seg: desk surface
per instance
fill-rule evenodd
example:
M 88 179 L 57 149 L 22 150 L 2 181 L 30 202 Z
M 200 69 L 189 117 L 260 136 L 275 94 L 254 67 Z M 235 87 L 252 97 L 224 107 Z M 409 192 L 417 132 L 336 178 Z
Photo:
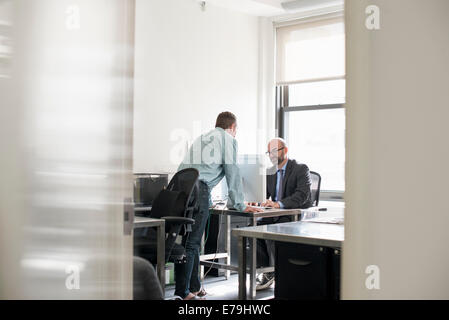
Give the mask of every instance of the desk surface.
M 344 238 L 344 226 L 340 224 L 329 224 L 301 221 L 297 222 L 281 223 L 277 224 L 265 225 L 250 227 L 233 229 L 232 234 L 236 236 L 255 238 L 278 241 L 299 243 L 303 244 L 341 248 Z

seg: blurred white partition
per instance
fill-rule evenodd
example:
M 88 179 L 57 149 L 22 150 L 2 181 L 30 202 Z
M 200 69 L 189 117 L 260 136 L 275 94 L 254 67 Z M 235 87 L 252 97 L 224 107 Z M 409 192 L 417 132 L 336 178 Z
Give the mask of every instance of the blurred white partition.
M 1 96 L 0 139 L 1 156 L 0 163 L 0 299 L 132 299 L 132 235 L 125 232 L 124 213 L 125 199 L 132 199 L 132 127 L 133 105 L 134 39 L 134 0 L 34 0 L 0 1 L 0 39 L 9 38 L 1 43 L 9 45 L 7 63 L 0 50 L 0 92 Z
M 449 299 L 449 256 L 447 246 L 449 239 L 449 204 L 448 200 L 449 160 L 448 136 L 449 102 L 449 54 L 449 1 L 445 0 L 347 0 L 345 4 L 346 38 L 346 174 L 345 205 L 345 239 L 343 247 L 342 280 L 342 299 Z

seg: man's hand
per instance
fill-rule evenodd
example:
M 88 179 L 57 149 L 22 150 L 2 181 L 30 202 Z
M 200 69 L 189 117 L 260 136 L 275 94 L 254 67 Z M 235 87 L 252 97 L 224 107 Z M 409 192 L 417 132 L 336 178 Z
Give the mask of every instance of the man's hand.
M 266 202 L 262 203 L 263 208 L 264 207 L 267 207 L 280 208 L 280 206 L 278 202 L 274 202 L 270 200 L 266 200 Z
M 248 213 L 255 212 L 263 212 L 263 209 L 251 207 L 252 206 L 247 206 L 245 210 L 243 211 Z

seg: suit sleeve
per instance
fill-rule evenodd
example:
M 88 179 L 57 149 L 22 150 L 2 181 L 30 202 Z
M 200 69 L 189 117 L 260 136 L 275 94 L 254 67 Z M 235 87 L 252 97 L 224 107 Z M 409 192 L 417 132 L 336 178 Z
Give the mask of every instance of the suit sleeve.
M 294 170 L 293 175 L 295 175 L 296 186 L 295 187 L 295 192 L 289 196 L 282 199 L 281 201 L 286 209 L 301 208 L 306 208 L 311 206 L 311 180 L 309 168 L 305 165 L 298 165 Z

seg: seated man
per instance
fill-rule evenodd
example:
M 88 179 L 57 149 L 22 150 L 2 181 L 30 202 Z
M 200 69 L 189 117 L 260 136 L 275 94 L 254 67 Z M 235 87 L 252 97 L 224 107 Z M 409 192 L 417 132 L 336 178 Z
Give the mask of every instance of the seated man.
M 274 166 L 267 171 L 267 200 L 261 205 L 264 206 L 284 209 L 301 208 L 307 208 L 312 206 L 311 189 L 311 180 L 309 168 L 304 164 L 300 164 L 293 160 L 287 158 L 288 148 L 285 141 L 280 138 L 276 138 L 269 141 L 267 154 Z M 257 261 L 258 267 L 274 266 L 274 242 L 268 240 L 258 239 L 257 244 Z M 255 289 L 260 290 L 270 287 L 274 281 L 274 272 L 267 273 L 258 275 L 257 279 L 258 283 Z M 282 217 L 264 218 L 258 221 L 258 225 L 288 222 L 292 221 L 292 216 L 280 216 Z

